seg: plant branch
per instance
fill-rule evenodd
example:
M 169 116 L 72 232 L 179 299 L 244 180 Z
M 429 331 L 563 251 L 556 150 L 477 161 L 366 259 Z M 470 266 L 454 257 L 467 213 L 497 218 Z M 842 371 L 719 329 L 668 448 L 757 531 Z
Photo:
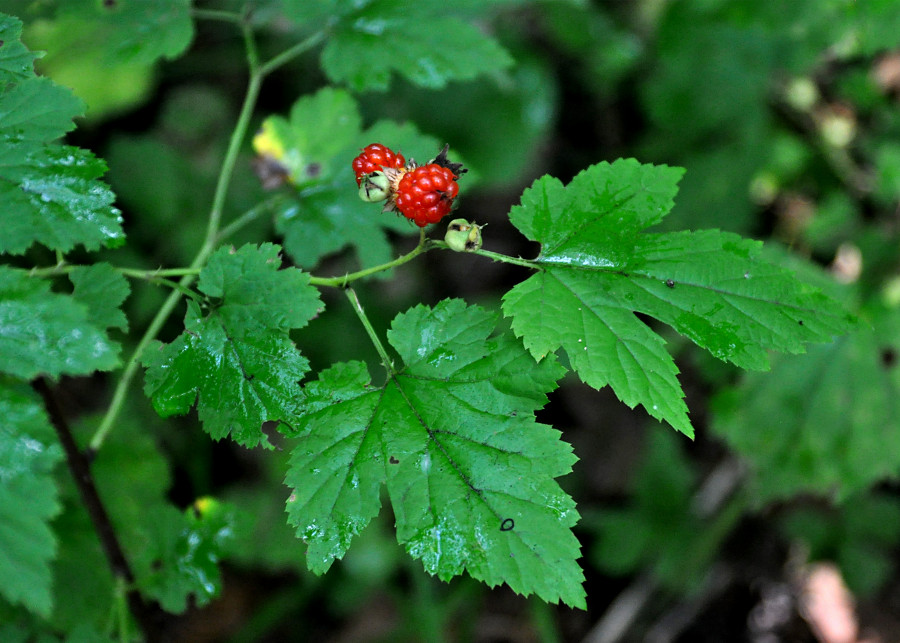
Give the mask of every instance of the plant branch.
M 273 72 L 278 68 L 304 53 L 317 45 L 326 37 L 326 31 L 319 31 L 274 57 L 259 67 L 259 73 L 263 77 Z
M 246 23 L 241 23 L 250 67 L 250 75 L 247 89 L 238 119 L 230 138 L 229 143 L 220 171 L 209 216 L 206 234 L 202 245 L 190 267 L 178 283 L 179 288 L 171 293 L 157 312 L 126 364 L 115 390 L 110 404 L 101 424 L 90 443 L 91 449 L 98 450 L 114 424 L 123 405 L 131 382 L 138 370 L 144 350 L 157 335 L 181 299 L 181 290 L 189 287 L 216 247 L 224 204 L 241 146 L 245 139 L 260 90 L 262 78 L 257 62 L 256 51 L 251 29 Z
M 482 249 L 470 252 L 470 254 L 480 255 L 495 261 L 517 265 L 535 270 L 540 270 L 540 267 L 535 260 L 530 260 L 519 257 L 514 257 Z M 433 247 L 441 249 L 450 249 L 448 245 L 442 241 L 435 241 L 431 243 Z
M 395 259 L 389 262 L 338 277 L 322 277 L 310 276 L 310 284 L 316 286 L 325 286 L 345 288 L 352 282 L 365 277 L 405 264 L 417 256 L 426 252 L 433 246 L 434 242 L 428 240 L 425 236 L 424 227 L 420 231 L 420 237 L 418 245 L 410 252 Z
M 135 587 L 135 577 L 117 537 L 109 516 L 97 491 L 85 454 L 80 451 L 58 402 L 44 378 L 39 378 L 33 381 L 32 386 L 42 398 L 50 420 L 57 434 L 65 455 L 70 472 L 98 536 L 105 556 L 115 578 L 126 586 L 125 595 L 130 612 L 143 631 L 146 640 L 157 640 L 156 636 L 158 628 L 153 610 L 147 605 Z
M 360 320 L 377 351 L 387 372 L 389 378 L 394 372 L 393 367 L 393 363 L 386 350 L 368 319 L 362 306 L 354 290 L 349 287 L 345 289 L 345 294 L 350 301 L 356 314 Z

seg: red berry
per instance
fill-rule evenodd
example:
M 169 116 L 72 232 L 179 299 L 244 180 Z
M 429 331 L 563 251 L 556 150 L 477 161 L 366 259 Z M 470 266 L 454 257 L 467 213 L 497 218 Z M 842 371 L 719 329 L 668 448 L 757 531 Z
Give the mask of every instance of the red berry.
M 376 171 L 380 171 L 384 168 L 395 168 L 399 169 L 404 167 L 406 161 L 402 154 L 395 153 L 390 149 L 383 145 L 375 143 L 367 146 L 363 149 L 362 153 L 353 160 L 352 166 L 356 176 L 357 185 L 360 185 L 362 178 L 366 175 Z
M 449 169 L 435 163 L 431 163 L 408 171 L 401 178 L 397 187 L 394 205 L 404 216 L 412 220 L 420 227 L 424 227 L 430 223 L 435 223 L 451 211 L 454 199 L 458 192 L 457 176 Z

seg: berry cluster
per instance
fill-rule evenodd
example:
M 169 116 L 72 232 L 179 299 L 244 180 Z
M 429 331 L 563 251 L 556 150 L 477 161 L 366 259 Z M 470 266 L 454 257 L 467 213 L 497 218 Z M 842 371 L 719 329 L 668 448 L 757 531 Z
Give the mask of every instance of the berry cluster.
M 386 201 L 383 211 L 397 211 L 420 227 L 437 222 L 452 210 L 459 190 L 457 179 L 466 171 L 461 164 L 449 162 L 446 145 L 435 159 L 419 167 L 412 158 L 407 164 L 402 155 L 394 152 L 385 146 L 377 143 L 366 146 L 352 164 L 360 190 L 360 197 L 366 201 Z

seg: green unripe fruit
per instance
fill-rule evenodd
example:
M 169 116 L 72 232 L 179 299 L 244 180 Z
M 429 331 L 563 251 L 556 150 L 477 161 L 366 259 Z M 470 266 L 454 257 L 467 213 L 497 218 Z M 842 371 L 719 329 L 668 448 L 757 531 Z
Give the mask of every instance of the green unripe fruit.
M 478 250 L 482 247 L 482 236 L 481 232 L 482 226 L 469 222 L 463 219 L 454 219 L 448 226 L 444 240 L 451 249 L 458 252 L 474 252 Z
M 360 182 L 359 195 L 362 200 L 366 202 L 376 202 L 383 201 L 389 197 L 391 189 L 391 182 L 382 171 L 377 171 L 365 175 Z

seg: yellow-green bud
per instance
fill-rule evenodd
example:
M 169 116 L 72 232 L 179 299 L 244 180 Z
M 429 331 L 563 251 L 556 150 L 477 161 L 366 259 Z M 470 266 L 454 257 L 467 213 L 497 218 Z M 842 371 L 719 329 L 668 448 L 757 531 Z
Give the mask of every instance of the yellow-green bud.
M 448 226 L 445 236 L 445 241 L 452 250 L 459 252 L 473 252 L 479 250 L 482 246 L 482 236 L 481 232 L 482 226 L 469 222 L 463 219 L 454 219 Z
M 377 171 L 366 175 L 360 183 L 359 195 L 362 200 L 366 202 L 375 202 L 384 201 L 390 195 L 391 187 L 391 182 L 383 172 Z

